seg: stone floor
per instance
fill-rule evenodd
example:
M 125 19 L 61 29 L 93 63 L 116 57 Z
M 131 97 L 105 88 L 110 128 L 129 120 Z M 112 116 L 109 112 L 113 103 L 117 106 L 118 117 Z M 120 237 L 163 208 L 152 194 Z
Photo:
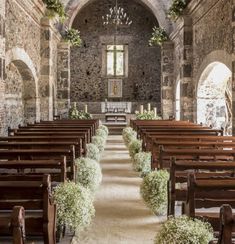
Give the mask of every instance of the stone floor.
M 137 173 L 132 170 L 131 162 L 121 136 L 109 136 L 105 150 L 102 157 L 101 164 L 103 175 L 103 181 L 97 193 L 95 203 L 96 215 L 91 226 L 85 231 L 77 235 L 71 243 L 76 244 L 152 244 L 156 233 L 159 228 L 159 222 L 165 218 L 160 218 L 152 214 L 148 208 L 144 204 L 139 193 L 139 186 L 141 182 L 141 178 L 139 178 Z

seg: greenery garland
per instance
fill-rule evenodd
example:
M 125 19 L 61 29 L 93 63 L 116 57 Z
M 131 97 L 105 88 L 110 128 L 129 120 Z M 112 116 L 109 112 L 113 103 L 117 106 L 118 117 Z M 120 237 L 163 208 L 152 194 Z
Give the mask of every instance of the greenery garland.
M 80 32 L 78 30 L 71 28 L 69 29 L 67 29 L 64 34 L 63 37 L 63 39 L 67 42 L 68 42 L 73 46 L 81 47 L 80 46 L 82 45 L 82 41 L 80 36 Z
M 77 182 L 83 186 L 84 187 L 88 189 L 93 193 L 97 190 L 102 180 L 102 174 L 100 165 L 94 160 L 89 158 L 78 158 L 80 159 L 76 159 L 77 171 Z
M 153 29 L 152 36 L 149 41 L 149 45 L 151 46 L 160 45 L 160 47 L 163 43 L 164 42 L 168 40 L 169 39 L 167 34 L 165 30 L 162 28 L 154 26 Z
M 157 171 L 153 171 L 146 175 L 143 180 L 140 187 L 140 193 L 147 206 L 156 214 L 158 215 L 165 214 L 167 210 L 167 183 L 169 179 L 169 173 L 165 170 L 159 170 Z
M 90 225 L 91 221 L 95 214 L 95 210 L 93 204 L 93 197 L 89 190 L 80 185 L 73 182 L 66 182 L 60 184 L 55 188 L 53 192 L 53 196 L 57 205 L 57 220 L 59 225 L 65 225 L 75 230 L 81 230 Z
M 178 17 L 180 17 L 183 13 L 184 9 L 186 8 L 187 4 L 186 0 L 173 0 L 173 2 L 167 13 L 167 16 L 174 21 L 176 21 Z
M 66 15 L 63 3 L 59 0 L 43 0 L 43 3 L 46 4 L 46 7 L 48 11 L 47 13 L 49 17 L 54 18 L 57 14 L 63 21 L 66 17 Z
M 183 215 L 179 217 L 175 218 L 171 217 L 163 224 L 155 239 L 155 244 L 177 243 L 178 244 L 208 244 L 213 238 L 213 229 L 211 225 L 198 219 L 193 219 Z

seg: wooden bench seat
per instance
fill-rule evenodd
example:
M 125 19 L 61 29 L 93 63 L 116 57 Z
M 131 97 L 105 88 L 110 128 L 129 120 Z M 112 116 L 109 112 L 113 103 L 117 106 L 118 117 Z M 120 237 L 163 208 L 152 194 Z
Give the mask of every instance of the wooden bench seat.
M 15 205 L 19 205 L 24 207 L 25 211 L 25 230 L 26 236 L 42 236 L 45 244 L 55 244 L 56 242 L 55 234 L 56 226 L 56 207 L 53 203 L 51 197 L 51 183 L 49 174 L 42 176 L 34 177 L 18 176 L 11 177 L 5 176 L 0 176 L 0 217 L 8 214 Z M 9 228 L 0 228 L 0 235 L 9 235 Z

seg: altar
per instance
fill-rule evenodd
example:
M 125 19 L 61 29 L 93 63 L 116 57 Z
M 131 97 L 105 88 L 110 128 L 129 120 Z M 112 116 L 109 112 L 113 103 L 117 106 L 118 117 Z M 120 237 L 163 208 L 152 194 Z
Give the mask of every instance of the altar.
M 107 114 L 105 113 L 114 114 L 125 114 L 129 113 L 130 115 L 132 108 L 132 103 L 130 102 L 114 102 L 104 101 L 106 102 L 101 102 L 101 112 Z

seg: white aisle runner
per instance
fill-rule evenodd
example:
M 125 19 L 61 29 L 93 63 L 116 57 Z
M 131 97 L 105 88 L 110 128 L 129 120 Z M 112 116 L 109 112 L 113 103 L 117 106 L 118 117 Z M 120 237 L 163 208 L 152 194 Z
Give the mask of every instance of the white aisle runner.
M 109 136 L 108 138 L 106 147 L 102 157 L 101 163 L 103 175 L 103 181 L 97 193 L 95 203 L 96 215 L 91 226 L 77 237 L 73 238 L 73 244 L 153 244 L 154 237 L 159 227 L 160 218 L 152 214 L 148 208 L 144 204 L 140 197 L 139 190 L 139 186 L 141 182 L 141 178 L 139 178 L 137 173 L 132 170 L 131 162 L 126 148 L 121 137 L 122 136 Z

